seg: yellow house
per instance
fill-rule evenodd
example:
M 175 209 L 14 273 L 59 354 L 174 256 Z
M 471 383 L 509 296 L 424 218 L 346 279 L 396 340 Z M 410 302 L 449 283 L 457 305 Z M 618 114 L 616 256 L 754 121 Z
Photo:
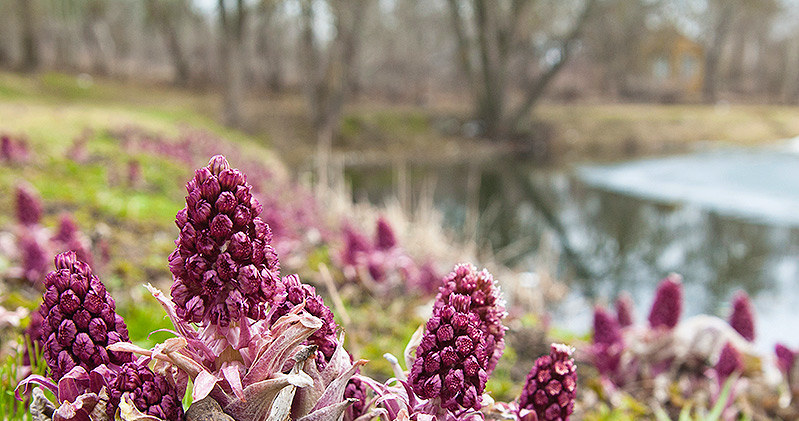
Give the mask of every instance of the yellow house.
M 669 87 L 689 96 L 700 93 L 702 86 L 704 74 L 703 68 L 704 56 L 704 50 L 703 46 L 683 35 L 674 28 L 668 27 L 651 33 L 648 39 L 644 42 L 643 51 L 643 72 L 655 83 L 663 87 Z

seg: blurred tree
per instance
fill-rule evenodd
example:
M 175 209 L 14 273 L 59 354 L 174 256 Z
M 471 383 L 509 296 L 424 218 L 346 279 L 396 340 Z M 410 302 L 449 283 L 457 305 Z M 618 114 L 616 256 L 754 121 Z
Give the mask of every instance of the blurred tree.
M 326 2 L 316 2 L 312 0 L 302 0 L 300 17 L 302 32 L 300 41 L 301 45 L 301 65 L 305 73 L 305 86 L 308 99 L 311 120 L 316 134 L 321 156 L 328 154 L 332 144 L 333 135 L 337 131 L 345 99 L 351 92 L 353 80 L 351 73 L 356 65 L 365 12 L 372 0 L 330 0 Z M 326 7 L 332 20 L 334 32 L 331 39 L 326 40 L 317 21 L 319 7 Z
M 220 61 L 219 65 L 222 72 L 223 96 L 223 118 L 226 124 L 236 127 L 242 124 L 241 105 L 243 99 L 244 79 L 244 45 L 248 15 L 248 9 L 243 0 L 235 0 L 234 5 L 229 5 L 230 1 L 218 0 L 218 8 L 221 37 L 219 56 Z
M 182 43 L 181 36 L 183 18 L 192 13 L 190 0 L 146 0 L 145 5 L 147 23 L 156 26 L 163 38 L 175 70 L 174 83 L 179 86 L 184 86 L 188 83 L 190 76 L 190 68 L 188 58 Z
M 554 77 L 565 65 L 574 49 L 596 1 L 586 0 L 562 37 L 556 44 L 542 51 L 543 57 L 536 53 L 533 43 L 547 34 L 536 32 L 534 24 L 552 24 L 556 19 L 551 15 L 556 8 L 556 4 L 548 3 L 539 9 L 535 0 L 513 0 L 494 2 L 483 0 L 448 0 L 451 12 L 452 24 L 457 40 L 457 60 L 472 89 L 476 118 L 482 123 L 484 136 L 495 139 L 516 131 L 521 123 L 528 118 L 533 107 L 541 98 Z M 524 69 L 544 64 L 535 76 L 529 77 L 521 85 L 522 99 L 512 110 L 509 106 L 511 97 L 508 76 L 515 59 L 525 61 Z M 474 35 L 470 37 L 469 28 L 473 28 Z
M 39 66 L 39 52 L 37 34 L 37 21 L 34 9 L 37 6 L 33 0 L 17 0 L 17 11 L 19 18 L 21 37 L 21 50 L 22 54 L 21 67 L 22 71 L 35 71 Z
M 707 25 L 705 38 L 706 46 L 704 65 L 704 78 L 702 91 L 703 101 L 707 103 L 715 103 L 717 99 L 721 75 L 719 66 L 723 47 L 731 30 L 733 18 L 739 5 L 737 0 L 709 0 L 707 4 L 706 19 Z
M 257 11 L 258 19 L 258 27 L 256 32 L 255 47 L 257 55 L 261 58 L 265 60 L 264 70 L 267 87 L 273 92 L 279 92 L 283 90 L 285 81 L 283 77 L 284 65 L 281 47 L 285 41 L 283 38 L 283 31 L 278 30 L 277 24 L 279 9 L 285 1 L 279 0 L 260 0 Z
M 115 44 L 110 32 L 110 28 L 108 24 L 106 15 L 109 7 L 108 0 L 88 0 L 84 13 L 83 34 L 85 41 L 90 53 L 92 62 L 92 73 L 100 75 L 109 75 L 111 68 L 111 62 L 114 58 L 115 54 Z
M 613 97 L 618 96 L 626 97 L 632 95 L 635 89 L 630 86 L 630 79 L 640 66 L 643 43 L 652 29 L 647 20 L 656 14 L 662 6 L 662 0 L 607 0 L 597 3 L 596 17 L 585 26 L 585 43 L 588 54 L 596 64 L 601 73 L 599 90 L 604 95 Z

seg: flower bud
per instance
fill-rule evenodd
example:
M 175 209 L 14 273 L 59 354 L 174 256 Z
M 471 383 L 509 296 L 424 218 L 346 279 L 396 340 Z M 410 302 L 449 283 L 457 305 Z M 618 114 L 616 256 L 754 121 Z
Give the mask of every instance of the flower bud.
M 572 357 L 573 348 L 560 344 L 552 344 L 550 354 L 538 358 L 528 375 L 519 400 L 520 418 L 525 418 L 524 415 L 531 412 L 536 414 L 538 420 L 568 420 L 573 411 L 577 384 L 576 366 Z
M 679 321 L 682 310 L 682 287 L 681 276 L 672 274 L 661 281 L 657 289 L 655 297 L 648 319 L 651 327 L 656 328 L 663 327 L 667 329 L 673 329 Z
M 40 221 L 42 216 L 43 210 L 40 198 L 33 188 L 25 185 L 19 185 L 16 189 L 16 213 L 17 221 L 21 224 L 27 226 L 38 224 Z
M 207 166 L 196 171 L 194 178 L 187 183 L 186 207 L 176 215 L 176 224 L 182 229 L 176 242 L 177 248 L 169 257 L 171 271 L 175 280 L 172 291 L 177 314 L 188 321 L 204 325 L 213 324 L 226 325 L 237 321 L 240 314 L 256 319 L 264 316 L 266 304 L 273 294 L 268 288 L 261 288 L 262 272 L 270 273 L 269 279 L 279 279 L 279 265 L 276 254 L 270 251 L 268 227 L 257 217 L 261 209 L 254 205 L 246 179 L 240 171 L 231 168 L 224 157 L 217 155 L 212 158 Z M 232 303 L 241 299 L 240 305 Z
M 439 399 L 442 408 L 455 412 L 464 409 L 479 409 L 486 381 L 502 351 L 505 329 L 501 322 L 506 313 L 500 299 L 498 288 L 488 271 L 477 272 L 472 265 L 459 265 L 445 279 L 434 304 L 433 313 L 425 326 L 425 332 L 416 351 L 416 358 L 410 370 L 409 382 L 418 396 L 424 399 Z
M 53 379 L 56 381 L 78 364 L 89 371 L 101 364 L 120 364 L 130 361 L 130 353 L 114 353 L 109 355 L 104 348 L 111 343 L 118 341 L 128 341 L 128 334 L 124 321 L 114 312 L 115 304 L 100 281 L 93 275 L 90 267 L 77 259 L 73 251 L 56 255 L 55 262 L 56 270 L 49 273 L 45 279 L 45 290 L 41 314 L 45 315 L 41 328 L 45 359 L 51 371 Z M 83 293 L 84 299 L 79 299 Z
M 748 295 L 743 291 L 738 291 L 734 296 L 732 305 L 733 309 L 729 321 L 730 326 L 748 341 L 752 342 L 755 338 L 754 313 L 751 302 Z

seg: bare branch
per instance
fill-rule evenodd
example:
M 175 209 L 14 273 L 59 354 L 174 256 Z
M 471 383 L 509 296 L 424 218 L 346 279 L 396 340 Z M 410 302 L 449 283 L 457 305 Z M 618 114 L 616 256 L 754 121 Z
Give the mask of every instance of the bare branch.
M 554 64 L 549 68 L 526 89 L 525 99 L 519 106 L 509 121 L 508 127 L 515 128 L 527 117 L 534 104 L 540 99 L 549 85 L 556 75 L 566 63 L 573 50 L 574 45 L 581 34 L 584 27 L 596 3 L 596 0 L 588 0 L 586 5 L 574 24 L 571 30 L 562 42 L 560 50 L 560 56 L 558 62 Z

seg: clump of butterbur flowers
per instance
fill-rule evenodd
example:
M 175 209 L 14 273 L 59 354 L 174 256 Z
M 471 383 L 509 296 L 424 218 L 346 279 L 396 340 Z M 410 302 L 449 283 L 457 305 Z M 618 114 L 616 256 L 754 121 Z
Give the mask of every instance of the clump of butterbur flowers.
M 129 342 L 124 320 L 116 314 L 114 301 L 87 265 L 70 252 L 56 256 L 55 270 L 46 276 L 41 333 L 49 377 L 30 376 L 18 386 L 18 396 L 37 384 L 54 391 L 57 403 L 51 403 L 35 388 L 31 411 L 54 420 L 181 420 L 184 415 L 181 398 L 189 392 L 192 403 L 188 411 L 212 408 L 235 420 L 364 421 L 379 417 L 389 420 L 453 420 L 482 419 L 493 410 L 523 421 L 567 419 L 573 411 L 576 377 L 571 347 L 553 344 L 552 353 L 537 360 L 529 376 L 519 401 L 499 405 L 484 397 L 486 383 L 504 350 L 504 306 L 497 283 L 487 271 L 460 264 L 444 280 L 435 301 L 432 316 L 412 341 L 407 373 L 395 365 L 396 378 L 383 384 L 359 372 L 366 361 L 353 358 L 343 347 L 344 338 L 330 310 L 312 286 L 303 283 L 297 275 L 281 276 L 278 256 L 271 244 L 271 230 L 260 217 L 262 209 L 243 173 L 231 167 L 223 156 L 216 156 L 187 183 L 186 207 L 175 215 L 180 233 L 168 263 L 174 279 L 170 297 L 150 285 L 146 286 L 174 324 L 174 336 L 148 350 Z

